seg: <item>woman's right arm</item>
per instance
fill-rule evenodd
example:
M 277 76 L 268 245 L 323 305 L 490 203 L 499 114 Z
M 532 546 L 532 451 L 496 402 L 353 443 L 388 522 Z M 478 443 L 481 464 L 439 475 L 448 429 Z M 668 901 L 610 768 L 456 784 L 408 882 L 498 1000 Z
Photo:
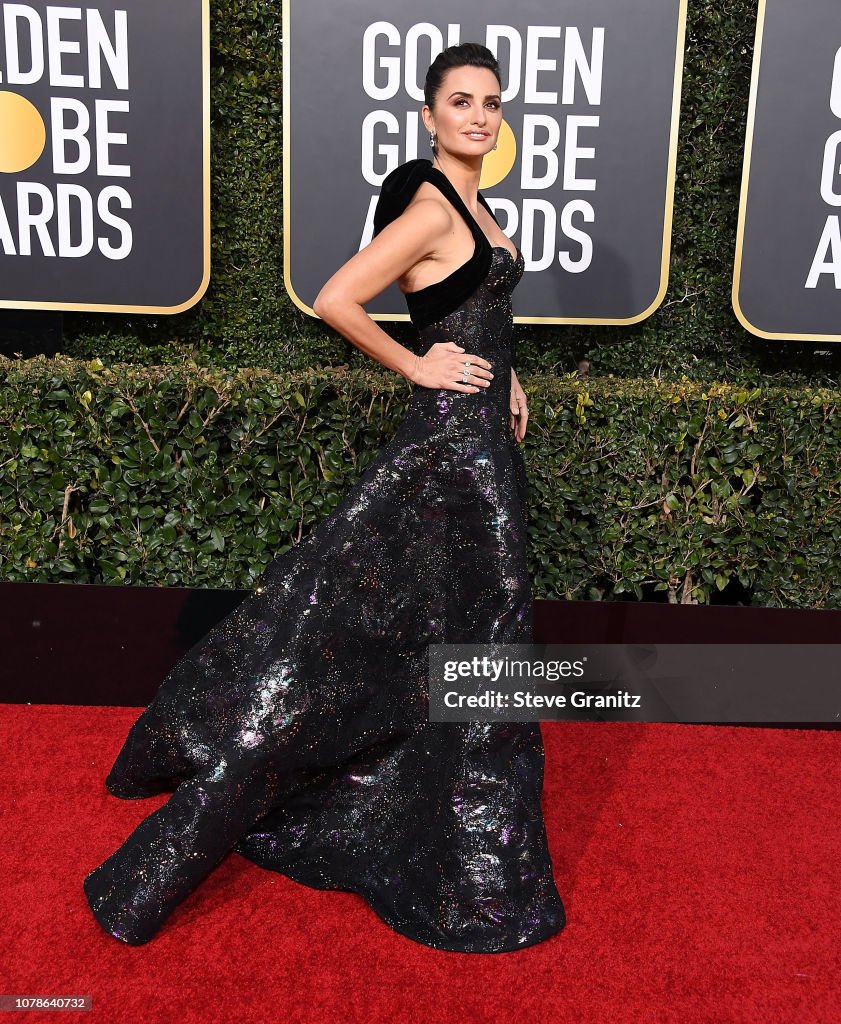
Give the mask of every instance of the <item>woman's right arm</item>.
M 479 378 L 482 387 L 487 387 L 493 375 L 490 371 L 491 364 L 481 357 L 464 352 L 463 348 L 451 342 L 433 344 L 424 356 L 418 356 L 389 336 L 364 310 L 364 305 L 383 291 L 421 260 L 435 253 L 442 240 L 452 231 L 452 220 L 447 210 L 435 199 L 418 199 L 333 274 L 320 291 L 313 304 L 313 311 L 358 348 L 388 368 L 397 372 L 414 383 L 431 388 L 446 388 L 472 393 L 479 391 L 480 387 L 459 382 L 465 359 L 470 359 L 472 380 Z

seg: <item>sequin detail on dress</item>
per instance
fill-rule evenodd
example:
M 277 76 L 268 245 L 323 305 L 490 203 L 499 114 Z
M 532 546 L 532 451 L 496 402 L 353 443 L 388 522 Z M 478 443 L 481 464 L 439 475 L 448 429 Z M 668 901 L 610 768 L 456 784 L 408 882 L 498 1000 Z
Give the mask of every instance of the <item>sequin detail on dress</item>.
M 494 246 L 490 270 L 475 292 L 453 312 L 419 331 L 418 352 L 449 339 L 494 363 L 494 381 L 478 394 L 415 387 L 405 419 L 341 503 L 301 544 L 271 562 L 252 593 L 177 663 L 132 728 L 105 782 L 111 794 L 130 800 L 173 789 L 168 801 L 142 821 L 121 846 L 83 880 L 89 906 L 104 930 L 127 944 L 145 943 L 230 850 L 308 886 L 357 892 L 395 931 L 434 948 L 467 952 L 504 952 L 536 944 L 565 927 L 564 908 L 555 886 L 541 809 L 544 755 L 539 723 L 429 723 L 426 645 L 438 642 L 531 642 L 532 598 L 526 563 L 526 477 L 523 459 L 508 422 L 513 324 L 510 295 L 523 273 L 523 256 Z

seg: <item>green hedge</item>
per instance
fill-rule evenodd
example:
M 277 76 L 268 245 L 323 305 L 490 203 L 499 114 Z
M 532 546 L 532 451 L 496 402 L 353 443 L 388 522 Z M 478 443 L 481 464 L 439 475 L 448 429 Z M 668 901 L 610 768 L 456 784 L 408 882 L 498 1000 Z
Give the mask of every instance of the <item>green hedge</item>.
M 0 361 L 0 432 L 6 439 L 0 476 L 0 578 L 18 580 L 248 588 L 273 558 L 306 537 L 337 504 L 401 421 L 412 387 L 395 374 L 352 370 L 277 374 L 264 370 L 211 370 L 193 365 L 143 367 L 43 358 Z M 745 602 L 763 606 L 832 608 L 841 606 L 841 392 L 609 378 L 580 381 L 572 375 L 562 379 L 520 378 L 530 398 L 530 420 L 524 448 L 530 479 L 530 559 L 536 597 L 610 599 L 630 597 L 708 603 L 738 592 Z
M 652 374 L 671 379 L 732 380 L 768 384 L 837 386 L 841 364 L 841 345 L 760 339 L 742 329 L 729 303 L 756 16 L 755 0 L 689 0 L 679 136 L 669 290 L 658 312 L 638 325 L 519 325 L 518 367 L 524 374 L 569 373 L 587 358 L 592 376 L 642 377 Z M 120 316 L 70 312 L 63 317 L 69 352 L 79 357 L 159 363 L 190 359 L 207 366 L 260 366 L 280 372 L 341 364 L 365 366 L 371 361 L 336 333 L 294 307 L 283 287 L 281 4 L 277 1 L 229 0 L 211 3 L 212 280 L 205 298 L 192 310 L 170 317 Z M 387 327 L 401 341 L 406 324 Z M 325 266 L 325 280 L 334 268 Z

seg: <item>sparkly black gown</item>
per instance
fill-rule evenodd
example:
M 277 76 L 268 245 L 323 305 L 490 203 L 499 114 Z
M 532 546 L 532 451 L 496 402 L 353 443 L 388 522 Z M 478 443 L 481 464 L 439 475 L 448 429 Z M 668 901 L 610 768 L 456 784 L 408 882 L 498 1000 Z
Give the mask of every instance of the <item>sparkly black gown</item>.
M 415 159 L 397 167 L 383 183 L 375 220 L 375 233 L 401 213 L 423 179 L 437 185 L 468 222 L 476 242 L 473 257 L 444 280 L 406 296 L 421 355 L 437 341 L 452 340 L 493 363 L 494 380 L 478 394 L 415 387 L 405 419 L 341 503 L 302 543 L 271 562 L 252 593 L 177 663 L 132 728 L 105 782 L 112 795 L 129 800 L 174 791 L 83 883 L 90 908 L 104 929 L 127 944 L 142 944 L 153 937 L 173 910 L 230 850 L 308 886 L 357 892 L 395 931 L 434 948 L 467 952 L 504 952 L 536 944 L 564 928 L 565 914 L 553 877 L 541 808 L 544 755 L 539 723 L 429 723 L 426 646 L 431 643 L 532 642 L 532 597 L 526 565 L 526 477 L 522 456 L 508 422 L 513 329 L 510 295 L 523 273 L 523 257 L 490 243 L 446 177 L 426 159 Z

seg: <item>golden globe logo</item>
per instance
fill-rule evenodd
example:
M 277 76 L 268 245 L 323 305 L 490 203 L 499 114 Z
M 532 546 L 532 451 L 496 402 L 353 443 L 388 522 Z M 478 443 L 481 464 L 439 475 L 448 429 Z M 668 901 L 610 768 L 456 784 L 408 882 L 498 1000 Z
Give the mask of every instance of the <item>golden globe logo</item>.
M 15 204 L 0 200 L 0 251 L 3 255 L 81 257 L 95 250 L 110 260 L 126 259 L 132 248 L 132 226 L 120 213 L 132 207 L 131 192 L 122 185 L 107 183 L 110 178 L 130 179 L 131 169 L 118 150 L 127 143 L 129 101 L 95 96 L 99 89 L 129 91 L 128 27 L 126 10 L 112 11 L 109 25 L 96 8 L 46 6 L 39 9 L 22 3 L 0 3 L 2 62 L 0 69 L 0 175 L 15 175 Z M 30 86 L 49 87 L 47 108 L 41 110 L 24 94 Z M 51 164 L 42 171 L 49 184 L 39 180 L 35 168 L 46 147 Z M 56 180 L 85 174 L 87 185 Z M 90 190 L 91 175 L 103 180 L 103 187 Z

